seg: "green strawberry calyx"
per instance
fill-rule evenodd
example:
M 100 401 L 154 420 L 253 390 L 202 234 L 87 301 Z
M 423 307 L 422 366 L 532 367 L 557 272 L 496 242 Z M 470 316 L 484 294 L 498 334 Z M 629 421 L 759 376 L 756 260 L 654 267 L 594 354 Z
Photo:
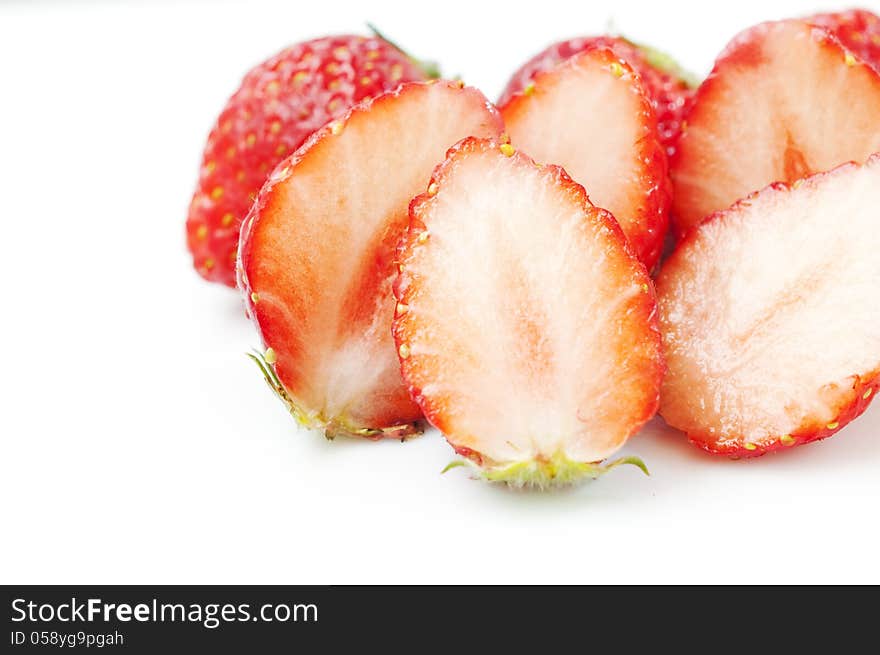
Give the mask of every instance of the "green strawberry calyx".
M 410 61 L 414 65 L 419 68 L 428 79 L 439 79 L 441 75 L 439 64 L 435 61 L 416 58 L 394 41 L 389 38 L 372 23 L 367 22 L 367 26 L 373 35 L 404 54 Z

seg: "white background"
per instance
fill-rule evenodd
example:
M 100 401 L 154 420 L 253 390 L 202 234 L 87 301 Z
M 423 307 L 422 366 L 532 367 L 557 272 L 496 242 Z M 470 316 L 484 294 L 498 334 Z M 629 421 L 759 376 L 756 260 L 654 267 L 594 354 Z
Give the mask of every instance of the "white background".
M 183 225 L 204 139 L 222 105 L 248 67 L 292 42 L 326 33 L 358 31 L 369 18 L 419 55 L 432 56 L 494 99 L 515 67 L 551 40 L 604 31 L 609 22 L 628 35 L 674 52 L 685 65 L 704 74 L 732 34 L 753 23 L 824 8 L 812 2 L 504 2 L 334 2 L 7 3 L 0 6 L 0 167 L 4 303 L 0 371 L 0 582 L 6 583 L 807 582 L 879 582 L 880 412 L 878 405 L 832 440 L 753 461 L 735 462 L 703 455 L 657 419 L 624 449 L 646 459 L 653 476 L 626 468 L 569 492 L 521 494 L 468 479 L 464 468 L 438 475 L 454 454 L 435 431 L 405 444 L 326 440 L 298 430 L 243 353 L 259 343 L 234 291 L 202 282 L 190 266 Z

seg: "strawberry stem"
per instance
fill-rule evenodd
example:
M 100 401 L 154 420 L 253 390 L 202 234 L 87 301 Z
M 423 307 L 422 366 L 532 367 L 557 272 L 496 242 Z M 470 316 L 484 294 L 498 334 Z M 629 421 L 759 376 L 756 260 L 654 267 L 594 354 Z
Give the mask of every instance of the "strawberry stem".
M 454 460 L 441 471 L 441 475 L 452 469 L 462 466 L 468 466 L 479 472 L 480 476 L 492 483 L 505 483 L 514 487 L 530 487 L 543 490 L 555 487 L 560 487 L 576 483 L 585 478 L 595 479 L 622 465 L 633 465 L 646 475 L 651 476 L 644 462 L 638 456 L 625 456 L 611 462 L 583 463 L 573 461 L 563 454 L 558 454 L 549 459 L 527 460 L 489 468 L 482 468 L 470 460 Z
M 272 389 L 275 394 L 285 405 L 292 416 L 302 425 L 306 427 L 312 427 L 311 423 L 306 415 L 298 409 L 289 395 L 276 373 L 272 364 L 268 362 L 262 352 L 256 350 L 246 354 L 258 367 L 267 385 Z
M 467 465 L 467 462 L 463 460 L 453 460 L 448 464 L 444 467 L 440 474 L 442 475 L 455 468 Z
M 367 21 L 367 26 L 374 36 L 385 42 L 402 53 L 416 66 L 422 71 L 427 78 L 432 79 L 437 79 L 441 77 L 441 72 L 438 63 L 434 61 L 418 59 L 411 54 L 395 42 L 390 39 L 375 26 L 371 23 Z
M 636 456 L 626 456 L 618 459 L 597 469 L 601 474 L 603 474 L 620 465 L 633 465 L 642 471 L 646 476 L 650 476 L 650 473 L 646 465 L 642 459 Z
M 275 394 L 284 404 L 295 420 L 303 427 L 307 429 L 324 429 L 325 436 L 328 440 L 332 440 L 337 436 L 362 437 L 375 439 L 382 437 L 398 438 L 403 441 L 412 436 L 422 433 L 423 427 L 420 421 L 379 428 L 369 428 L 351 427 L 341 422 L 335 420 L 328 423 L 322 416 L 311 416 L 297 406 L 279 378 L 274 368 L 274 360 L 268 360 L 265 354 L 257 350 L 245 354 L 258 366 L 265 381 Z

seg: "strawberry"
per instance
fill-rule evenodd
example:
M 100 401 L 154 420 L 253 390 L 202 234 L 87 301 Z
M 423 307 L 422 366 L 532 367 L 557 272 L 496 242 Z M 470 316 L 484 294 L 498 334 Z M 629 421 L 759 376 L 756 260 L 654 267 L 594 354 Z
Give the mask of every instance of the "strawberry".
M 880 281 L 880 233 L 877 229 L 880 200 L 880 154 L 863 166 L 851 163 L 788 185 L 779 182 L 716 214 L 690 232 L 661 270 L 658 280 L 659 309 L 669 370 L 662 389 L 660 412 L 669 424 L 686 432 L 690 441 L 712 453 L 750 457 L 831 436 L 864 411 L 880 385 L 880 305 L 877 301 L 877 286 Z
M 625 61 L 639 74 L 652 102 L 657 116 L 660 138 L 669 155 L 675 151 L 675 146 L 681 127 L 684 114 L 699 83 L 694 76 L 680 67 L 669 55 L 648 46 L 637 44 L 618 36 L 605 35 L 571 39 L 553 44 L 532 58 L 514 73 L 497 104 L 505 105 L 514 95 L 525 91 L 534 80 L 535 76 L 584 51 L 599 47 L 611 49 L 619 59 Z
M 608 48 L 594 47 L 567 59 L 551 69 L 535 74 L 526 90 L 512 95 L 500 108 L 513 144 L 540 161 L 562 165 L 575 180 L 585 186 L 593 202 L 609 211 L 615 216 L 638 256 L 650 269 L 658 261 L 668 225 L 670 194 L 666 157 L 659 139 L 655 115 L 648 95 L 640 79 L 629 65 Z
M 236 253 L 240 225 L 268 174 L 276 164 L 299 147 L 309 135 L 332 119 L 340 117 L 355 103 L 396 87 L 402 82 L 426 79 L 427 73 L 397 47 L 382 38 L 345 35 L 327 37 L 293 45 L 252 69 L 244 78 L 240 87 L 226 104 L 208 138 L 196 190 L 191 201 L 187 222 L 187 242 L 197 271 L 207 280 L 234 286 Z
M 699 89 L 688 119 L 688 128 L 679 140 L 679 148 L 669 167 L 674 187 L 673 212 L 680 234 L 711 213 L 725 208 L 736 200 L 775 181 L 792 182 L 809 174 L 824 171 L 850 160 L 862 162 L 873 152 L 880 150 L 880 79 L 873 69 L 853 56 L 827 31 L 796 20 L 760 24 L 736 36 L 719 57 L 711 74 Z
M 876 70 L 880 70 L 880 17 L 865 9 L 853 9 L 841 12 L 815 15 L 804 19 L 809 23 L 822 27 L 829 31 L 847 48 L 856 56 Z
M 249 311 L 267 349 L 263 358 L 256 357 L 268 381 L 301 424 L 324 429 L 327 436 L 401 437 L 414 431 L 420 412 L 402 382 L 390 328 L 394 307 L 390 282 L 396 273 L 395 246 L 407 223 L 407 206 L 451 144 L 471 134 L 496 138 L 503 131 L 500 117 L 480 92 L 448 81 L 431 84 L 411 83 L 356 106 L 347 116 L 320 129 L 294 155 L 280 163 L 263 188 L 242 227 L 239 254 L 239 283 Z
M 410 204 L 410 225 L 399 249 L 400 273 L 393 288 L 398 301 L 392 328 L 405 381 L 428 420 L 441 430 L 455 450 L 480 469 L 488 480 L 540 487 L 570 483 L 585 477 L 595 477 L 623 461 L 645 467 L 636 457 L 601 465 L 656 412 L 663 369 L 653 286 L 644 266 L 636 259 L 612 215 L 590 204 L 584 190 L 558 166 L 540 166 L 508 144 L 470 138 L 455 146 L 435 172 L 426 191 Z

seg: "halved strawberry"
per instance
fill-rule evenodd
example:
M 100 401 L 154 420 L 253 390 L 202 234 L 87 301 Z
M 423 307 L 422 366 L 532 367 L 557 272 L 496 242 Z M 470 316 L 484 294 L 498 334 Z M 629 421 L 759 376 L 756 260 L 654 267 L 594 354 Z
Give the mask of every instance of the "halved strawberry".
M 428 420 L 441 430 L 456 451 L 481 468 L 488 479 L 519 485 L 549 486 L 597 476 L 608 468 L 598 464 L 613 453 L 655 413 L 663 368 L 653 286 L 644 266 L 635 258 L 612 215 L 590 204 L 584 191 L 558 166 L 539 166 L 509 145 L 468 138 L 451 150 L 446 161 L 436 169 L 427 191 L 410 205 L 410 225 L 399 251 L 400 273 L 394 288 L 398 300 L 393 327 L 404 378 Z M 622 460 L 643 466 L 638 459 Z
M 880 308 L 877 291 L 880 281 L 880 156 L 873 156 L 864 167 L 852 163 L 789 185 L 775 184 L 717 214 L 690 232 L 665 264 L 658 278 L 659 309 L 669 370 L 662 389 L 661 413 L 669 424 L 686 432 L 692 442 L 710 452 L 738 456 L 751 456 L 828 437 L 864 411 L 880 385 Z
M 610 211 L 616 218 L 640 259 L 650 268 L 658 261 L 667 227 L 670 196 L 666 156 L 660 142 L 655 114 L 649 97 L 638 75 L 608 48 L 594 48 L 574 56 L 547 71 L 536 74 L 527 89 L 513 96 L 500 109 L 513 144 L 539 161 L 561 165 L 579 183 L 585 187 L 592 202 Z
M 880 150 L 880 78 L 871 67 L 859 61 L 825 30 L 797 20 L 759 24 L 735 37 L 716 62 L 714 70 L 700 88 L 670 169 L 674 185 L 673 212 L 680 232 L 684 232 L 712 212 L 724 209 L 736 200 L 775 181 L 792 182 L 807 175 L 829 169 L 851 160 L 862 162 L 873 152 Z
M 435 84 L 412 83 L 355 107 L 346 117 L 321 129 L 273 172 L 242 227 L 238 280 L 251 314 L 267 348 L 263 372 L 296 417 L 310 427 L 323 427 L 327 435 L 402 436 L 421 414 L 403 386 L 390 329 L 394 305 L 391 289 L 397 240 L 407 224 L 407 206 L 451 144 L 468 135 L 499 136 L 502 126 L 499 116 L 479 91 L 443 81 Z

